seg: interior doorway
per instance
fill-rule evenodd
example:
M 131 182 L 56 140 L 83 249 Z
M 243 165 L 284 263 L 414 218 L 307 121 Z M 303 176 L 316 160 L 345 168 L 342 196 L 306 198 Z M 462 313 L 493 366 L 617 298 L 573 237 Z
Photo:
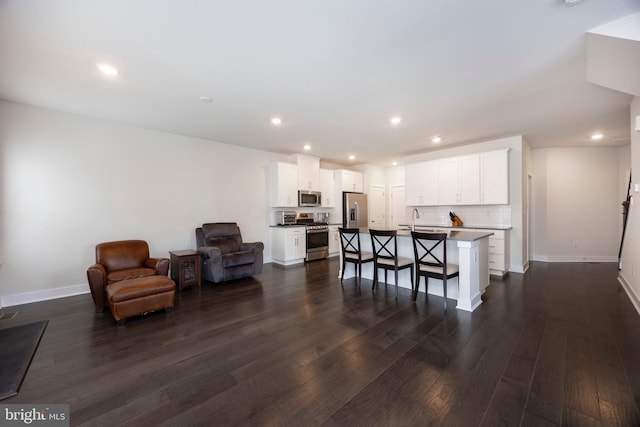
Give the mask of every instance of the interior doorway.
M 369 226 L 372 228 L 379 228 L 385 226 L 385 189 L 383 186 L 371 185 L 369 193 Z

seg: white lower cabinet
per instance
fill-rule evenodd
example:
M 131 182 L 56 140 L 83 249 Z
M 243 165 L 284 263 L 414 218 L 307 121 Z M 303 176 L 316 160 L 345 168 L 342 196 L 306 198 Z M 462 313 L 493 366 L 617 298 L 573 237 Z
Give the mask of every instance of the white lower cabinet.
M 272 232 L 272 259 L 274 263 L 282 265 L 290 265 L 304 262 L 306 255 L 306 231 L 304 226 L 289 226 L 285 227 L 275 227 L 271 228 Z
M 508 258 L 509 251 L 508 248 L 508 231 L 502 230 L 493 230 L 494 235 L 489 237 L 489 265 L 490 273 L 502 277 L 507 274 L 509 265 Z
M 336 225 L 331 225 L 333 226 L 329 226 L 329 256 L 337 256 L 340 252 L 340 238 L 338 228 L 340 227 Z
M 489 237 L 488 247 L 489 267 L 489 274 L 496 276 L 503 277 L 508 273 L 509 265 L 509 234 L 508 230 L 488 229 L 453 228 L 449 230 L 488 232 L 489 231 L 495 233 Z M 434 229 L 434 232 L 447 232 L 447 229 Z

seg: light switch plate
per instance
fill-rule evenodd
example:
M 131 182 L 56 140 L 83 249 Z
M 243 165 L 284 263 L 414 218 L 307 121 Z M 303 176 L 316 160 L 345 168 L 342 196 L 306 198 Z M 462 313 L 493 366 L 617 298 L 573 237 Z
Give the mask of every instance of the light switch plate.
M 634 186 L 634 190 L 636 193 L 640 192 L 640 183 L 636 183 Z

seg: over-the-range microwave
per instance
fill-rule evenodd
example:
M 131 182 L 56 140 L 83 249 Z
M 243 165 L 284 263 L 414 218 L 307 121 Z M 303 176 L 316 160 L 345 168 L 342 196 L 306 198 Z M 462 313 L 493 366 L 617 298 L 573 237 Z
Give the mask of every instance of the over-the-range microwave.
M 321 207 L 321 192 L 315 191 L 308 191 L 298 190 L 298 207 Z

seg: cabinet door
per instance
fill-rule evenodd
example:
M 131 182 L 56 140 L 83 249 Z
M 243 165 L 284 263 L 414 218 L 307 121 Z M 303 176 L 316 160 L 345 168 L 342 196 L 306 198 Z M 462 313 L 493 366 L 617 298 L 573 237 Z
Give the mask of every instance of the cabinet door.
M 460 162 L 458 158 L 447 158 L 438 161 L 438 200 L 440 205 L 454 205 L 458 204 L 459 196 L 460 168 Z
M 459 158 L 460 165 L 459 170 L 460 171 L 458 204 L 467 205 L 475 205 L 480 204 L 480 166 L 479 157 L 477 154 Z
M 288 261 L 305 258 L 306 256 L 306 236 L 305 231 L 302 227 L 301 229 L 289 230 L 287 231 L 285 241 L 285 261 Z
M 298 167 L 294 164 L 279 162 L 275 162 L 270 165 L 269 172 L 271 175 L 269 180 L 270 184 L 271 200 L 271 207 L 297 207 L 297 177 Z
M 363 174 L 359 172 L 353 172 L 353 178 L 352 187 L 354 192 L 364 192 L 364 183 Z
M 354 191 L 355 186 L 354 181 L 354 172 L 346 170 L 342 170 L 341 173 L 341 190 L 344 191 Z
M 443 159 L 438 161 L 438 181 L 439 195 L 438 199 L 440 205 L 467 205 L 480 203 L 480 191 L 479 158 L 478 154 L 466 156 Z
M 344 192 L 364 192 L 364 185 L 363 174 L 359 172 L 344 169 L 340 169 L 335 171 L 335 177 L 336 191 L 341 193 Z
M 436 161 L 423 162 L 407 165 L 405 168 L 405 194 L 407 206 L 432 206 L 438 204 L 438 165 Z
M 481 172 L 481 204 L 509 204 L 509 177 L 508 150 L 501 150 L 499 151 L 489 152 L 480 154 Z
M 415 163 L 413 164 L 409 164 L 405 166 L 405 201 L 407 206 L 422 206 L 424 202 L 423 192 L 422 163 Z
M 320 188 L 322 200 L 322 207 L 335 207 L 335 201 L 334 197 L 335 193 L 334 176 L 332 170 L 320 169 Z
M 298 190 L 321 191 L 320 186 L 320 178 L 319 159 L 314 157 L 302 155 L 296 155 L 297 161 L 298 173 L 297 177 L 298 185 Z
M 295 259 L 301 259 L 306 257 L 306 234 L 303 229 L 302 232 L 295 235 L 295 239 L 294 256 Z

